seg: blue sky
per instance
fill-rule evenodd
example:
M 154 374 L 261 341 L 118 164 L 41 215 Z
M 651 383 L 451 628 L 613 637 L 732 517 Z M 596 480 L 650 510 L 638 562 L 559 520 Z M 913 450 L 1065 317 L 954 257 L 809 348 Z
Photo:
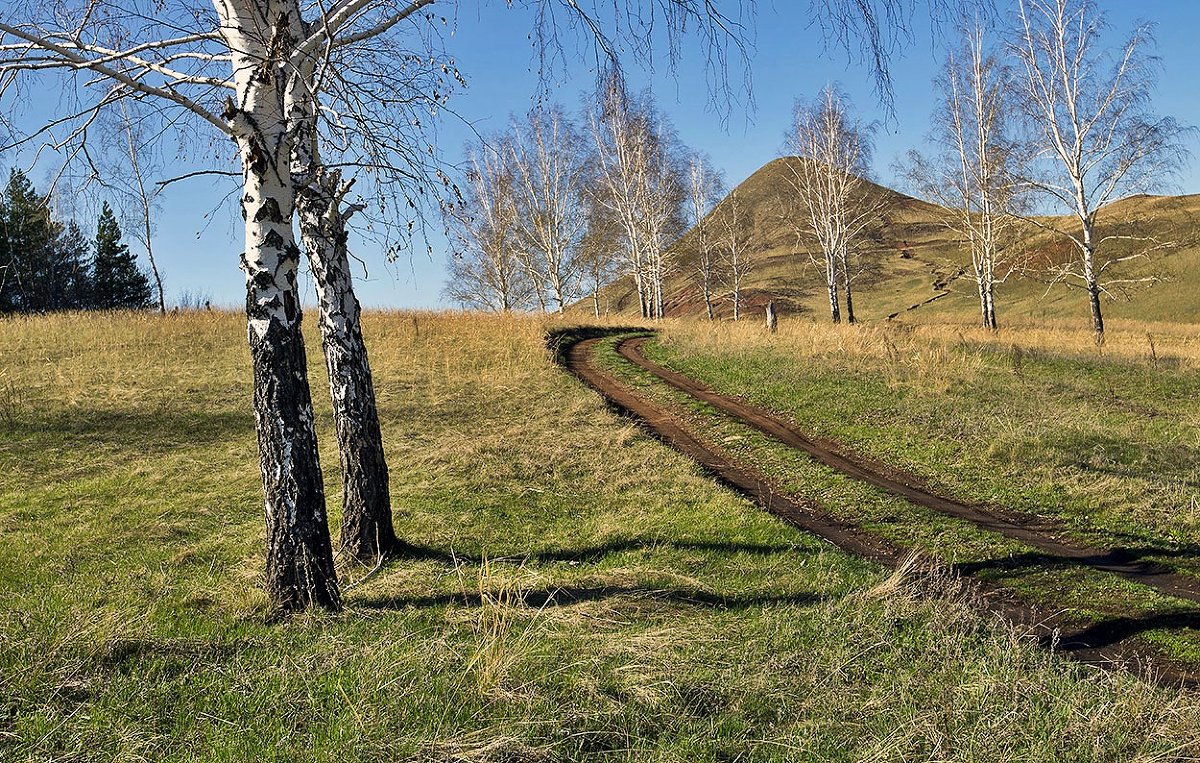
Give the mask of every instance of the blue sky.
M 809 0 L 759 0 L 751 74 L 755 109 L 746 115 L 736 114 L 725 123 L 714 113 L 699 51 L 689 44 L 674 74 L 661 59 L 652 71 L 632 67 L 628 74 L 635 87 L 650 86 L 684 143 L 709 154 L 732 186 L 777 155 L 795 99 L 812 97 L 826 82 L 839 82 L 866 119 L 884 118 L 868 69 L 844 53 L 826 52 L 819 28 L 810 25 Z M 529 35 L 533 22 L 530 12 L 501 3 L 462 1 L 447 46 L 468 80 L 468 88 L 454 95 L 451 105 L 461 118 L 483 133 L 505 126 L 510 113 L 527 111 L 538 88 L 535 59 Z M 171 301 L 185 290 L 207 294 L 219 305 L 238 305 L 243 299 L 244 281 L 237 267 L 241 223 L 234 205 L 226 204 L 210 219 L 203 217 L 224 194 L 219 185 L 203 179 L 171 186 L 164 197 L 155 246 Z M 1106 0 L 1114 38 L 1122 36 L 1139 20 L 1154 22 L 1162 71 L 1156 95 L 1157 109 L 1193 126 L 1200 123 L 1200 87 L 1197 83 L 1196 36 L 1200 26 L 1200 0 Z M 910 37 L 891 61 L 896 110 L 877 135 L 875 175 L 886 184 L 892 180 L 891 163 L 908 149 L 921 145 L 935 100 L 931 82 L 943 54 L 942 41 L 919 10 Z M 362 242 L 352 243 L 370 273 L 359 279 L 359 295 L 366 306 L 443 307 L 444 243 L 435 237 L 432 257 L 421 248 L 391 264 Z M 549 83 L 553 98 L 573 110 L 595 81 L 590 59 L 580 54 Z M 456 160 L 473 127 L 448 117 L 440 124 L 438 141 L 448 160 Z M 1174 191 L 1200 193 L 1200 162 L 1191 163 Z M 57 98 L 44 92 L 26 116 L 54 112 Z M 53 170 L 45 161 L 31 175 L 39 183 Z M 0 157 L 0 166 L 19 164 L 25 157 Z M 305 297 L 312 303 L 311 285 Z

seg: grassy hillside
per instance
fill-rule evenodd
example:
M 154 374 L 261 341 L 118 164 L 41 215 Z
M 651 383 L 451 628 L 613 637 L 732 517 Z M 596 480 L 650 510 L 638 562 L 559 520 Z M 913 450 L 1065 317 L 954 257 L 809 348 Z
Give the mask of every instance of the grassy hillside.
M 897 319 L 908 322 L 973 322 L 978 311 L 969 255 L 944 225 L 945 209 L 875 184 L 870 193 L 887 204 L 887 212 L 878 224 L 868 229 L 862 257 L 868 271 L 856 282 L 855 313 L 863 320 Z M 1155 278 L 1155 284 L 1133 283 L 1115 289 L 1104 305 L 1112 319 L 1200 322 L 1200 246 L 1200 195 L 1178 197 L 1138 196 L 1114 202 L 1099 213 L 1100 235 L 1117 237 L 1106 244 L 1114 259 L 1145 250 L 1146 256 L 1111 268 L 1107 276 L 1113 280 Z M 739 197 L 752 214 L 756 263 L 745 298 L 754 314 L 771 298 L 785 311 L 823 321 L 828 316 L 821 274 L 780 219 L 776 199 L 787 192 L 787 163 L 801 161 L 793 157 L 773 160 L 736 187 Z M 1050 284 L 1047 265 L 1062 261 L 1069 251 L 1061 238 L 1029 224 L 1018 241 L 1018 269 L 998 289 L 997 306 L 1000 323 L 1033 319 L 1059 319 L 1086 324 L 1089 312 L 1083 291 Z M 694 236 L 689 231 L 675 248 L 679 268 L 668 285 L 668 313 L 675 316 L 700 315 L 704 306 L 690 271 L 695 258 Z M 628 281 L 611 286 L 606 295 L 611 311 L 627 313 L 636 312 L 636 297 Z M 1041 218 L 1043 225 L 1072 228 L 1068 218 Z M 726 298 L 719 308 L 723 316 L 733 311 Z
M 771 760 L 1158 760 L 1200 753 L 1200 707 L 1193 696 L 1154 688 L 1121 673 L 1091 671 L 1038 649 L 1012 630 L 972 614 L 949 580 L 939 587 L 899 578 L 785 526 L 704 477 L 693 464 L 608 411 L 596 396 L 550 362 L 540 320 L 376 312 L 366 316 L 400 533 L 415 551 L 374 574 L 343 565 L 347 611 L 271 622 L 260 587 L 263 532 L 243 318 L 218 312 L 171 316 L 65 315 L 0 322 L 0 760 L 354 761 Z M 311 355 L 330 506 L 337 506 L 335 449 L 319 356 Z

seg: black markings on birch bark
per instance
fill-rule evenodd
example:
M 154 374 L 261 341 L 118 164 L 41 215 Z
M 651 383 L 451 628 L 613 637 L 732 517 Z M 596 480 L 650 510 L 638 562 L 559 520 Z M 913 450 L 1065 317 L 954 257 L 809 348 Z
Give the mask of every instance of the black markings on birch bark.
M 341 602 L 333 562 L 301 324 L 297 282 L 298 253 L 291 224 L 295 198 L 290 175 L 291 143 L 288 131 L 286 79 L 274 69 L 285 65 L 296 35 L 289 28 L 300 23 L 298 6 L 279 0 L 248 0 L 218 6 L 233 59 L 238 99 L 227 101 L 224 115 L 241 154 L 244 179 L 242 206 L 247 247 L 241 259 L 247 285 L 246 312 L 254 381 L 254 400 L 267 533 L 265 586 L 274 608 L 285 612 L 314 607 L 338 610 Z M 259 19 L 270 20 L 271 40 L 268 45 L 254 33 Z
M 260 455 L 266 502 L 266 586 L 273 606 L 282 611 L 294 611 L 312 607 L 339 609 L 340 600 L 334 568 L 325 505 L 323 483 L 316 444 L 304 346 L 298 318 L 291 326 L 272 320 L 263 335 L 250 331 L 250 347 L 254 372 L 254 398 Z
M 291 151 L 288 162 L 290 184 L 295 188 L 300 231 L 308 255 L 318 300 L 318 318 L 329 381 L 343 483 L 343 503 L 340 549 L 353 559 L 370 562 L 393 554 L 400 547 L 393 528 L 388 475 L 370 366 L 361 328 L 360 305 L 354 293 L 347 244 L 347 221 L 359 208 L 342 204 L 353 182 L 344 183 L 340 172 L 327 170 L 322 164 L 317 126 L 318 103 L 315 87 L 317 59 L 310 57 L 299 62 L 288 82 Z
M 344 187 L 339 173 L 317 170 L 312 182 L 300 189 L 298 196 L 302 236 L 310 261 L 319 303 L 319 320 L 333 406 L 336 433 L 343 476 L 343 507 L 340 544 L 342 552 L 358 560 L 369 561 L 393 554 L 399 546 L 393 527 L 388 475 L 369 360 L 361 329 L 360 306 L 354 293 L 347 247 L 346 221 L 353 208 L 344 213 L 339 209 Z

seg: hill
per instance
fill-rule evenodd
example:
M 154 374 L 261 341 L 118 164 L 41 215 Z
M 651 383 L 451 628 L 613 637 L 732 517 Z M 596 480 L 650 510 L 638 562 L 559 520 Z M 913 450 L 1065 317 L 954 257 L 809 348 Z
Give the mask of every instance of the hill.
M 872 182 L 869 193 L 883 202 L 887 212 L 867 233 L 862 256 L 868 270 L 856 281 L 855 312 L 861 320 L 974 321 L 977 307 L 969 254 L 943 222 L 949 213 L 944 208 Z M 1200 323 L 1200 293 L 1190 285 L 1200 282 L 1200 249 L 1196 234 L 1200 213 L 1200 196 L 1139 196 L 1114 201 L 1099 212 L 1100 232 L 1114 256 L 1123 257 L 1143 251 L 1143 255 L 1113 266 L 1108 272 L 1109 279 L 1122 281 L 1104 301 L 1108 318 Z M 752 221 L 755 265 L 745 285 L 743 308 L 754 314 L 772 298 L 783 312 L 825 319 L 827 306 L 822 277 L 779 214 L 777 199 L 787 192 L 788 163 L 802 160 L 791 156 L 770 161 L 735 188 Z M 1020 240 L 1020 268 L 998 287 L 997 301 L 999 321 L 1049 318 L 1085 322 L 1088 314 L 1085 292 L 1052 282 L 1050 267 L 1070 256 L 1070 244 L 1031 222 Z M 694 234 L 691 230 L 675 245 L 678 268 L 667 284 L 665 305 L 668 316 L 702 315 L 702 299 L 692 273 L 697 256 Z M 612 311 L 632 314 L 638 307 L 632 283 L 627 279 L 610 286 L 605 295 Z M 1045 226 L 1070 227 L 1068 218 L 1044 217 L 1035 221 Z M 722 317 L 733 313 L 726 293 L 717 308 Z

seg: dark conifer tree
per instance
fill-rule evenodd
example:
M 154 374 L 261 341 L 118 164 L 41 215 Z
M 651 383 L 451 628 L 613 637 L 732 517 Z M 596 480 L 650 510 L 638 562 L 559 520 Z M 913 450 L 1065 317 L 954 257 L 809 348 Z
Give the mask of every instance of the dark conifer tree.
M 122 241 L 122 233 L 112 209 L 104 202 L 98 223 L 91 280 L 92 306 L 97 309 L 144 309 L 152 305 L 152 290 L 148 277 L 137 266 L 135 256 Z
M 49 283 L 54 271 L 54 245 L 59 232 L 52 221 L 46 197 L 39 195 L 27 177 L 21 171 L 13 170 L 3 194 L 3 200 L 0 204 L 0 312 L 33 312 L 53 309 L 53 290 Z
M 53 223 L 57 233 L 51 252 L 52 257 L 49 283 L 49 310 L 85 309 L 91 305 L 91 252 L 92 244 L 78 224 L 73 220 L 65 224 Z

